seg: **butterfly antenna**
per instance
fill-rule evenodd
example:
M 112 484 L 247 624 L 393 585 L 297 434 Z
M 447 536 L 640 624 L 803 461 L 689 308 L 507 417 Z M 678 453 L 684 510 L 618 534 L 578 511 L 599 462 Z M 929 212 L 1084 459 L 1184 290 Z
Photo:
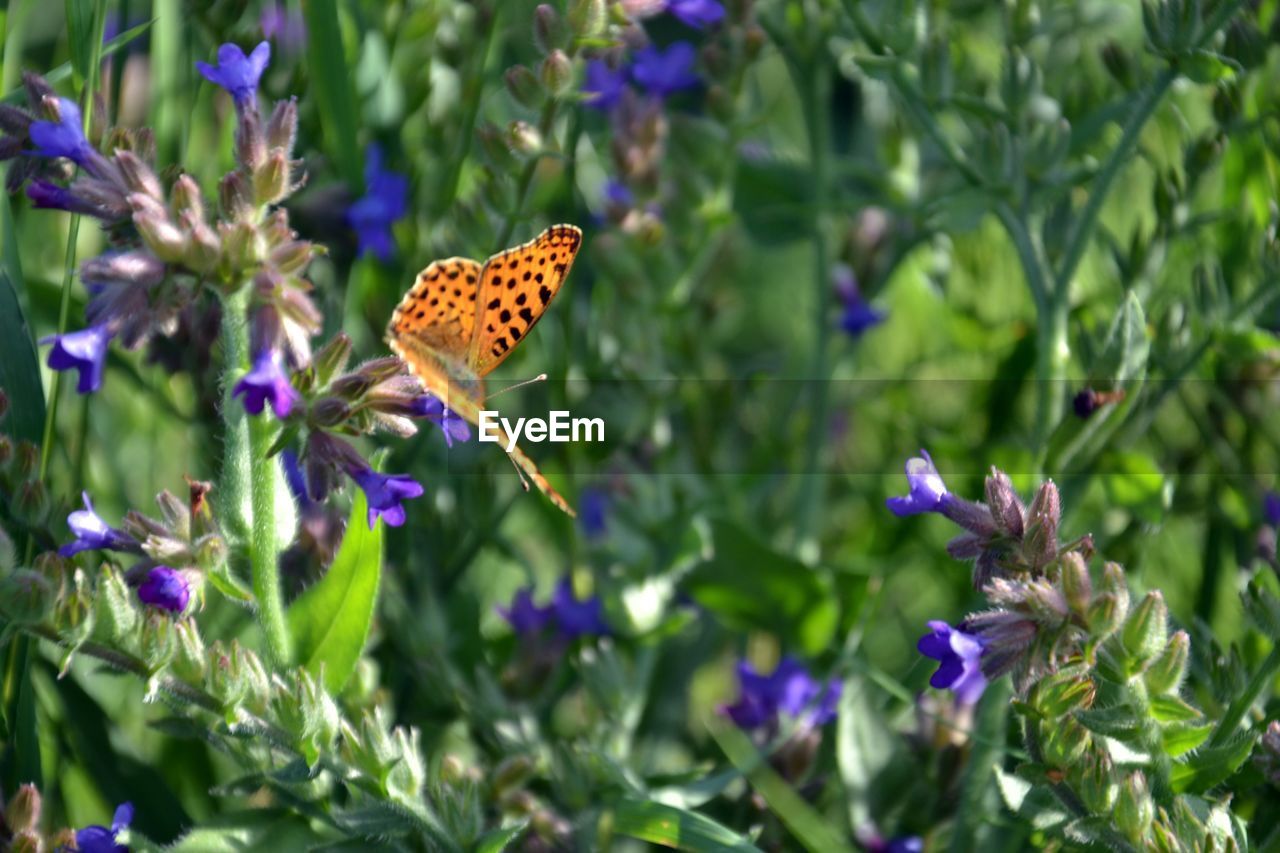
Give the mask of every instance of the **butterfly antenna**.
M 522 381 L 489 394 L 483 398 L 483 403 L 509 391 L 535 383 L 547 380 L 547 374 L 543 373 L 531 379 Z

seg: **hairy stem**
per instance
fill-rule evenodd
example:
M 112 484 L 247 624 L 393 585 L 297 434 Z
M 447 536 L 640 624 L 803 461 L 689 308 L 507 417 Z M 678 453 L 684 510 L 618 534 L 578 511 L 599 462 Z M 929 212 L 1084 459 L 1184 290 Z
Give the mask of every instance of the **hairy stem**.
M 288 663 L 292 656 L 292 645 L 285 618 L 279 574 L 275 513 L 277 480 L 275 460 L 267 458 L 277 428 L 267 413 L 251 419 L 231 396 L 236 379 L 250 368 L 247 316 L 249 289 L 244 286 L 223 299 L 222 338 L 224 364 L 223 385 L 223 417 L 226 428 L 221 489 L 224 516 L 237 539 L 247 541 L 253 589 L 257 603 L 258 615 L 270 657 L 278 663 Z
M 1280 672 L 1280 643 L 1278 643 L 1251 678 L 1244 691 L 1230 703 L 1209 741 L 1209 747 L 1221 746 L 1226 743 L 1237 730 L 1241 722 L 1254 703 L 1263 692 L 1268 690 Z

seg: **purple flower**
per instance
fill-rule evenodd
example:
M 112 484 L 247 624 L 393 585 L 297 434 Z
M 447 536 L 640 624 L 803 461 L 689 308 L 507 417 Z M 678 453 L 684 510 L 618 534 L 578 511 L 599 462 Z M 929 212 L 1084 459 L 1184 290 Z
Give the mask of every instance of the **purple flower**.
M 122 531 L 111 527 L 96 513 L 91 502 L 88 492 L 82 492 L 82 498 L 86 509 L 74 511 L 67 516 L 67 523 L 75 537 L 73 541 L 61 547 L 58 553 L 64 557 L 70 557 L 82 551 L 102 549 L 117 551 L 137 551 L 137 542 Z
M 616 179 L 609 179 L 604 186 L 603 197 L 606 204 L 614 207 L 628 209 L 634 206 L 634 195 L 627 185 Z
M 932 686 L 939 689 L 951 689 L 961 703 L 970 705 L 976 702 L 988 683 L 981 667 L 981 659 L 984 649 L 984 641 L 978 636 L 965 633 L 941 621 L 929 621 L 928 625 L 932 631 L 918 641 L 917 648 L 924 655 L 941 663 L 929 681 Z
M 263 412 L 265 404 L 269 401 L 277 417 L 282 419 L 288 416 L 299 397 L 280 363 L 280 356 L 276 351 L 267 349 L 259 354 L 252 369 L 237 382 L 232 393 L 233 398 L 243 395 L 243 404 L 247 413 L 255 415 Z
M 597 595 L 581 601 L 575 598 L 571 579 L 565 576 L 557 585 L 550 606 L 559 629 L 564 635 L 570 638 L 586 635 L 608 635 L 611 631 L 604 619 L 603 604 Z
M 403 525 L 406 517 L 404 507 L 400 504 L 404 500 L 419 497 L 425 492 L 423 486 L 407 475 L 386 475 L 367 468 L 352 470 L 349 475 L 365 493 L 368 504 L 368 526 L 372 530 L 380 516 L 388 525 L 396 527 Z
M 510 624 L 518 635 L 537 635 L 551 622 L 553 615 L 552 606 L 538 606 L 533 599 L 532 587 L 524 587 L 516 593 L 509 608 L 498 607 L 498 612 Z
M 305 46 L 307 33 L 305 22 L 301 13 L 290 9 L 285 4 L 276 2 L 263 8 L 260 17 L 260 25 L 264 36 L 270 39 L 275 39 L 286 54 L 300 54 Z
M 347 211 L 348 222 L 356 232 L 361 256 L 371 253 L 383 261 L 389 260 L 395 252 L 395 246 L 391 230 L 392 224 L 406 214 L 409 185 L 405 175 L 383 169 L 383 154 L 379 145 L 371 145 L 367 151 L 365 178 L 365 195 L 352 204 Z
M 860 337 L 864 332 L 884 321 L 887 315 L 884 311 L 875 308 L 865 301 L 860 299 L 846 305 L 841 321 L 841 326 L 844 331 L 854 338 Z
M 187 606 L 190 595 L 189 585 L 181 572 L 166 566 L 156 566 L 150 570 L 146 578 L 138 587 L 138 598 L 146 604 L 175 613 L 181 613 Z
M 579 502 L 579 522 L 585 535 L 589 538 L 597 538 L 605 534 L 607 530 L 607 519 L 609 507 L 609 496 L 603 489 L 588 487 L 581 492 Z
M 115 811 L 110 829 L 100 825 L 92 825 L 76 831 L 76 849 L 82 853 L 129 853 L 128 847 L 117 842 L 116 837 L 120 832 L 128 827 L 134 817 L 134 810 L 131 803 L 126 802 L 120 805 Z
M 465 442 L 471 439 L 471 430 L 469 424 L 449 409 L 434 395 L 424 394 L 415 399 L 413 403 L 414 415 L 434 421 L 440 428 L 445 438 L 447 446 L 451 448 L 455 440 Z
M 718 23 L 723 19 L 725 12 L 722 4 L 716 0 L 669 0 L 667 10 L 673 15 L 687 25 L 699 29 L 706 29 Z
M 297 453 L 292 450 L 285 450 L 280 453 L 281 464 L 287 486 L 300 508 L 306 509 L 315 503 L 308 493 L 305 476 L 300 465 Z
M 80 197 L 71 190 L 47 181 L 37 179 L 29 183 L 26 188 L 26 193 L 37 209 L 55 209 L 92 216 L 101 216 L 103 212 L 100 206 Z
M 843 685 L 839 679 L 831 679 L 824 685 L 812 677 L 801 663 L 790 657 L 784 657 L 773 672 L 767 676 L 760 674 L 746 661 L 741 661 L 737 668 L 740 690 L 738 701 L 724 708 L 724 712 L 741 728 L 751 730 L 773 725 L 781 714 L 802 720 L 803 724 L 810 727 L 820 727 L 834 719 Z
M 922 457 L 914 457 L 908 460 L 905 467 L 910 493 L 906 496 L 887 498 L 886 505 L 896 515 L 901 517 L 928 512 L 940 511 L 949 493 L 939 473 L 927 451 L 921 450 Z
M 56 158 L 69 158 L 82 167 L 88 167 L 93 161 L 96 151 L 85 137 L 81 111 L 75 102 L 66 98 L 59 98 L 59 119 L 55 121 L 37 121 L 30 124 L 29 133 L 32 142 L 38 147 L 31 153 L 37 156 Z
M 1273 491 L 1269 491 L 1264 495 L 1263 502 L 1263 511 L 1264 517 L 1267 523 L 1274 527 L 1280 526 L 1280 493 Z
M 890 839 L 885 845 L 883 853 L 923 853 L 924 849 L 924 843 L 922 838 L 918 836 L 901 836 Z
M 256 102 L 256 91 L 260 80 L 270 60 L 271 48 L 269 42 L 263 41 L 247 56 L 237 44 L 225 43 L 218 48 L 216 67 L 200 61 L 195 66 L 207 80 L 223 88 L 231 94 L 238 109 Z
M 626 88 L 626 76 L 624 71 L 611 69 L 603 60 L 591 60 L 586 63 L 584 82 L 581 90 L 588 96 L 583 103 L 594 110 L 607 111 L 617 104 Z
M 664 51 L 654 46 L 646 47 L 635 54 L 631 70 L 632 79 L 652 95 L 666 97 L 679 91 L 696 87 L 700 81 L 693 69 L 696 59 L 695 47 L 689 42 L 680 41 L 672 44 Z
M 91 393 L 99 389 L 102 384 L 108 345 L 112 334 L 105 325 L 96 325 L 74 332 L 42 338 L 40 344 L 53 344 L 47 359 L 47 365 L 52 369 L 61 371 L 75 368 L 79 374 L 77 391 L 82 394 Z

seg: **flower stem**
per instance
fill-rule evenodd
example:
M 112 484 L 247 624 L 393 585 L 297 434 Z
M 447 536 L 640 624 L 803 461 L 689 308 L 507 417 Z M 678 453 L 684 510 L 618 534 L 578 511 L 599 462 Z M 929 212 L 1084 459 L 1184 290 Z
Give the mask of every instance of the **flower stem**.
M 267 414 L 251 419 L 231 396 L 236 378 L 249 369 L 250 359 L 247 320 L 249 289 L 245 286 L 226 297 L 223 302 L 222 335 L 224 365 L 223 416 L 226 427 L 222 478 L 223 514 L 237 538 L 248 543 L 253 592 L 258 606 L 258 615 L 270 657 L 278 663 L 288 663 L 292 656 L 292 645 L 285 618 L 279 575 L 275 515 L 277 479 L 275 460 L 267 458 L 277 429 Z

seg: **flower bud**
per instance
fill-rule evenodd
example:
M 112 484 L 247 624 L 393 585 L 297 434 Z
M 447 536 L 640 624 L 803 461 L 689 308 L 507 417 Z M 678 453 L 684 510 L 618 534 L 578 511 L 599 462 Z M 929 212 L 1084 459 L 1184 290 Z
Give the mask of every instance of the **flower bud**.
M 34 784 L 22 784 L 5 809 L 4 815 L 5 821 L 10 829 L 17 832 L 26 831 L 38 831 L 40 824 L 42 808 L 42 800 L 39 792 Z
M 1023 540 L 1023 556 L 1033 568 L 1041 568 L 1056 559 L 1058 545 L 1057 538 L 1061 511 L 1059 494 L 1056 485 L 1051 481 L 1046 481 L 1040 488 L 1028 509 L 1026 531 Z
M 521 65 L 517 65 L 508 69 L 504 75 L 504 81 L 508 91 L 517 104 L 529 108 L 535 108 L 541 104 L 543 97 L 543 89 L 538 79 L 528 67 Z
M 1092 583 L 1089 571 L 1084 559 L 1078 552 L 1072 551 L 1063 555 L 1060 561 L 1060 583 L 1062 591 L 1072 612 L 1079 617 L 1086 617 L 1093 597 Z
M 257 238 L 258 234 L 249 222 L 242 221 L 234 224 L 220 223 L 220 234 L 223 247 L 222 263 L 227 265 L 232 273 L 239 272 L 253 268 L 261 261 Z
M 998 529 L 1003 535 L 1019 540 L 1023 537 L 1025 526 L 1025 508 L 1016 492 L 1008 475 L 993 466 L 990 474 L 985 481 L 986 501 Z
M 1109 41 L 1101 50 L 1101 56 L 1104 66 L 1110 75 L 1124 88 L 1129 89 L 1133 88 L 1133 72 L 1132 63 L 1123 48 L 1113 41 Z
M 1167 643 L 1167 610 L 1161 593 L 1157 590 L 1153 590 L 1140 602 L 1127 619 L 1121 631 L 1121 642 L 1128 659 L 1128 668 L 1130 672 L 1136 672 L 1160 653 Z
M 39 466 L 40 452 L 38 447 L 32 442 L 23 440 L 18 443 L 16 456 L 15 475 L 19 478 L 28 478 L 36 475 Z
M 1272 720 L 1259 742 L 1254 754 L 1254 763 L 1272 785 L 1280 786 L 1280 721 Z
M 177 643 L 174 635 L 173 620 L 167 615 L 153 611 L 149 613 L 143 626 L 141 644 L 142 658 L 151 673 L 157 673 L 166 666 L 174 655 Z
M 255 201 L 260 207 L 275 203 L 285 197 L 289 191 L 290 164 L 283 150 L 275 150 L 253 174 Z
M 46 853 L 46 849 L 42 838 L 36 830 L 28 830 L 16 833 L 6 849 L 7 853 Z
M 507 143 L 502 131 L 491 123 L 485 123 L 480 125 L 476 132 L 480 147 L 486 161 L 495 169 L 501 172 L 513 171 L 516 165 L 516 161 Z
M 352 413 L 349 405 L 339 398 L 333 397 L 323 397 L 311 406 L 309 421 L 317 427 L 331 428 L 340 425 L 349 419 Z
M 103 639 L 108 645 L 121 644 L 132 647 L 140 618 L 138 607 L 122 575 L 118 572 L 104 566 L 99 576 L 96 588 L 94 623 L 94 635 Z
M 159 203 L 142 194 L 133 193 L 127 199 L 133 211 L 133 222 L 143 240 L 154 255 L 164 262 L 178 262 L 184 259 L 187 246 L 187 238 L 176 224 L 169 219 L 167 212 Z
M 125 184 L 128 188 L 130 193 L 144 195 L 159 203 L 163 203 L 164 195 L 162 187 L 158 178 L 152 169 L 135 154 L 127 150 L 116 150 L 115 159 Z
M 21 625 L 38 624 L 44 620 L 51 610 L 55 597 L 55 591 L 48 578 L 36 571 L 28 569 L 19 569 L 0 579 L 0 610 L 11 622 Z
M 206 669 L 207 651 L 198 629 L 196 619 L 182 619 L 175 622 L 174 629 L 176 642 L 173 657 L 170 666 L 175 676 L 189 683 L 196 684 L 203 684 Z
M 1084 758 L 1077 786 L 1078 793 L 1088 809 L 1092 814 L 1109 815 L 1116 802 L 1119 792 L 1110 756 L 1106 752 L 1096 751 L 1088 754 Z
M 1068 716 L 1057 720 L 1044 720 L 1040 722 L 1043 755 L 1046 763 L 1055 768 L 1068 768 L 1075 764 L 1089 747 L 1092 741 L 1092 736 L 1086 728 L 1073 717 Z
M 1092 680 L 1084 675 L 1061 672 L 1044 677 L 1035 683 L 1028 695 L 1028 703 L 1046 718 L 1057 719 L 1075 711 L 1092 706 L 1096 695 L 1096 688 Z
M 949 495 L 942 503 L 940 510 L 947 518 L 975 535 L 982 537 L 991 537 L 996 531 L 996 525 L 989 508 L 982 504 L 964 499 L 954 495 Z
M 441 781 L 447 785 L 456 786 L 462 783 L 466 777 L 464 764 L 460 758 L 453 754 L 447 754 L 442 758 L 439 772 Z
M 743 39 L 744 52 L 748 60 L 754 60 L 768 42 L 768 36 L 762 28 L 754 23 L 746 28 Z
M 219 196 L 222 209 L 226 216 L 235 222 L 246 223 L 252 220 L 255 213 L 253 193 L 246 174 L 239 170 L 226 174 L 219 184 Z
M 332 382 L 329 389 L 332 394 L 353 401 L 364 395 L 376 382 L 375 378 L 358 371 L 340 376 Z
M 352 352 L 352 343 L 350 337 L 344 332 L 339 332 L 315 353 L 313 364 L 316 372 L 317 382 L 322 388 L 331 382 L 333 377 L 345 370 Z
M 1119 564 L 1114 562 L 1107 562 L 1104 566 L 1102 582 L 1102 591 L 1111 594 L 1116 597 L 1119 606 L 1121 618 L 1127 615 L 1130 603 L 1130 596 L 1127 581 L 1123 567 Z
M 315 244 L 304 240 L 293 240 L 276 246 L 270 253 L 269 260 L 279 273 L 286 276 L 302 272 L 315 255 L 319 254 L 323 250 Z
M 215 231 L 206 223 L 189 212 L 185 212 L 179 216 L 181 224 L 190 236 L 185 261 L 188 267 L 200 273 L 209 273 L 217 268 L 221 255 L 221 243 Z
M 0 574 L 6 574 L 12 571 L 16 568 L 17 560 L 15 547 L 12 540 L 2 527 L 0 527 Z
M 388 356 L 367 361 L 360 365 L 357 372 L 366 377 L 374 383 L 380 383 L 404 371 L 405 367 L 403 362 L 395 356 Z
M 569 91 L 573 84 L 573 66 L 568 56 L 564 51 L 558 49 L 551 52 L 544 60 L 541 66 L 540 75 L 542 84 L 553 97 L 560 97 Z
M 1121 787 L 1117 800 L 1113 817 L 1116 825 L 1127 839 L 1135 845 L 1141 845 L 1154 819 L 1154 806 L 1144 774 L 1140 771 L 1135 771 L 1126 777 Z
M 46 487 L 40 479 L 30 479 L 25 481 L 18 487 L 16 498 L 12 507 L 15 514 L 30 526 L 41 526 L 45 521 L 50 509 L 50 504 Z
M 291 155 L 295 143 L 298 120 L 297 97 L 292 97 L 288 99 L 277 102 L 268 123 L 266 133 L 268 147 L 273 150 L 278 149 L 282 150 L 286 156 Z
M 602 33 L 607 22 L 607 10 L 605 0 L 571 0 L 568 12 L 568 24 L 572 31 L 581 39 L 594 38 Z
M 171 190 L 171 207 L 180 218 L 185 214 L 189 214 L 195 221 L 204 222 L 206 214 L 203 194 L 197 182 L 188 174 L 184 173 L 177 178 Z
M 550 53 L 554 50 L 565 49 L 569 44 L 571 35 L 564 21 L 554 7 L 548 4 L 540 4 L 535 8 L 533 26 L 535 43 L 541 53 L 545 55 Z
M 0 434 L 0 474 L 7 473 L 10 466 L 15 460 L 16 454 L 13 442 L 7 435 Z
M 398 760 L 388 775 L 387 787 L 402 796 L 416 799 L 420 796 L 427 777 L 427 772 L 420 745 L 420 736 L 417 730 L 398 727 L 393 732 L 394 749 Z
M 492 779 L 492 788 L 495 796 L 500 797 L 505 791 L 522 787 L 534 772 L 534 761 L 527 755 L 518 755 L 505 759 L 495 770 Z
M 1103 593 L 1095 598 L 1089 608 L 1087 617 L 1090 633 L 1097 638 L 1107 637 L 1117 630 L 1125 618 L 1125 611 L 1116 596 L 1110 593 Z
M 238 644 L 234 640 L 229 651 L 217 642 L 209 649 L 207 670 L 209 674 L 206 682 L 209 692 L 218 702 L 227 714 L 228 719 L 234 719 L 234 709 L 240 705 L 247 693 L 247 688 L 238 657 Z
M 246 703 L 252 712 L 265 715 L 270 705 L 271 695 L 271 682 L 261 658 L 253 651 L 233 644 L 233 648 L 239 658 L 239 664 L 246 691 Z
M 1149 691 L 1154 694 L 1176 694 L 1186 676 L 1189 657 L 1189 636 L 1186 631 L 1180 630 L 1169 637 L 1164 649 L 1145 671 L 1143 677 Z
M 247 171 L 253 172 L 262 164 L 266 157 L 267 151 L 266 139 L 261 126 L 261 121 L 256 111 L 246 111 L 240 114 L 235 137 L 235 154 L 237 162 Z

